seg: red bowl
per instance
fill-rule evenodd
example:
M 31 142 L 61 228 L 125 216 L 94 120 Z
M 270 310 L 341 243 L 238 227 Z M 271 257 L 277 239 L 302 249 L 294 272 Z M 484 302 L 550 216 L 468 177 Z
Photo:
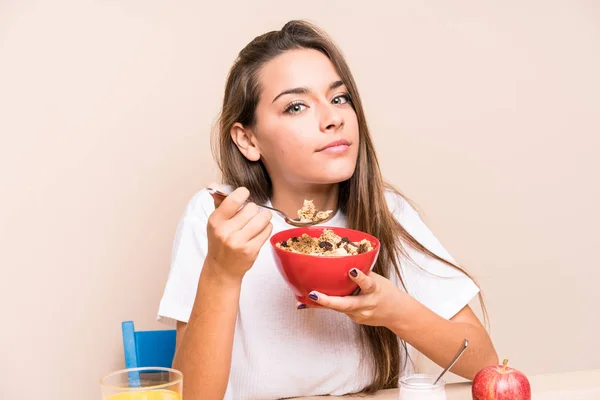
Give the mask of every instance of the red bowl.
M 346 228 L 324 227 L 309 227 L 289 229 L 274 234 L 270 240 L 278 269 L 294 293 L 298 301 L 306 304 L 317 305 L 307 295 L 314 290 L 332 296 L 345 296 L 353 294 L 359 286 L 352 281 L 348 275 L 351 268 L 356 268 L 367 275 L 373 267 L 379 254 L 380 242 L 376 238 L 363 232 Z M 276 244 L 296 236 L 300 236 L 305 233 L 312 237 L 319 237 L 324 229 L 329 229 L 341 237 L 347 237 L 350 241 L 357 242 L 363 239 L 369 240 L 373 246 L 372 250 L 361 254 L 342 256 L 320 256 L 296 253 L 278 248 Z

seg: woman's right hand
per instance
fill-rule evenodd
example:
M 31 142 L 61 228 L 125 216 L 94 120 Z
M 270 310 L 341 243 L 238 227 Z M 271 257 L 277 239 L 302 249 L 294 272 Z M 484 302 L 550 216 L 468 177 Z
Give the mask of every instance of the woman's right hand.
M 273 227 L 270 221 L 273 215 L 269 210 L 261 209 L 254 203 L 250 202 L 244 205 L 249 196 L 249 191 L 243 187 L 239 187 L 224 199 L 213 195 L 216 210 L 209 216 L 207 228 L 208 242 L 208 248 L 207 259 L 216 267 L 216 271 L 224 277 L 236 280 L 241 280 L 246 272 L 252 267 L 262 246 L 270 236 Z

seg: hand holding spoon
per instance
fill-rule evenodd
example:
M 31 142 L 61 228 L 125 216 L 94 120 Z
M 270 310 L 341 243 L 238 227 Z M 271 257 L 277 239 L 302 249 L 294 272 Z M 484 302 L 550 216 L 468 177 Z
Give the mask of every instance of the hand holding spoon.
M 260 207 L 268 209 L 278 214 L 290 225 L 298 227 L 306 227 L 311 226 L 322 223 L 328 221 L 333 217 L 334 213 L 330 213 L 327 218 L 314 221 L 301 221 L 297 219 L 293 219 L 283 212 L 277 209 L 268 206 L 257 204 Z M 211 195 L 220 197 L 224 199 L 229 195 L 216 189 L 211 188 L 207 188 L 207 190 Z

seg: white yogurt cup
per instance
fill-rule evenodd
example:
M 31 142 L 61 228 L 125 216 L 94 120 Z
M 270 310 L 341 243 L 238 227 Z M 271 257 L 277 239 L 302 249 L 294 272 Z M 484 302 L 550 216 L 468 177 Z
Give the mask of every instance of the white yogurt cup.
M 446 400 L 445 386 L 445 382 L 442 378 L 434 385 L 433 383 L 437 377 L 423 374 L 413 374 L 401 378 L 399 384 L 399 400 Z

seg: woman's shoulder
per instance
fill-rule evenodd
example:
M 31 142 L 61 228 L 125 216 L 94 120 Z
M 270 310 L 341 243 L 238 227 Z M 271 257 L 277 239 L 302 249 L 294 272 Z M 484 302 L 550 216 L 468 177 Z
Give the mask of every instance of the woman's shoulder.
M 206 189 L 201 189 L 194 194 L 190 199 L 187 204 L 185 208 L 184 215 L 186 216 L 207 217 L 214 209 L 214 204 L 212 204 L 212 200 L 211 196 Z
M 184 217 L 195 217 L 200 218 L 205 220 L 215 209 L 214 202 L 212 197 L 206 188 L 203 188 L 195 193 L 188 202 L 185 208 Z M 219 189 L 229 194 L 231 188 L 227 185 L 219 185 Z
M 402 220 L 407 219 L 419 218 L 419 214 L 414 205 L 403 195 L 398 191 L 392 188 L 386 188 L 385 193 L 385 198 L 389 209 L 395 217 Z
M 416 206 L 416 205 L 403 195 L 394 189 L 386 189 L 385 197 L 390 211 L 406 231 L 428 248 L 429 245 L 437 246 L 436 245 L 437 240 L 426 224 Z
M 437 255 L 450 261 L 454 262 L 452 257 L 427 225 L 418 211 L 411 201 L 395 190 L 391 189 L 386 190 L 386 199 L 389 207 L 394 216 L 408 233 L 422 245 Z

